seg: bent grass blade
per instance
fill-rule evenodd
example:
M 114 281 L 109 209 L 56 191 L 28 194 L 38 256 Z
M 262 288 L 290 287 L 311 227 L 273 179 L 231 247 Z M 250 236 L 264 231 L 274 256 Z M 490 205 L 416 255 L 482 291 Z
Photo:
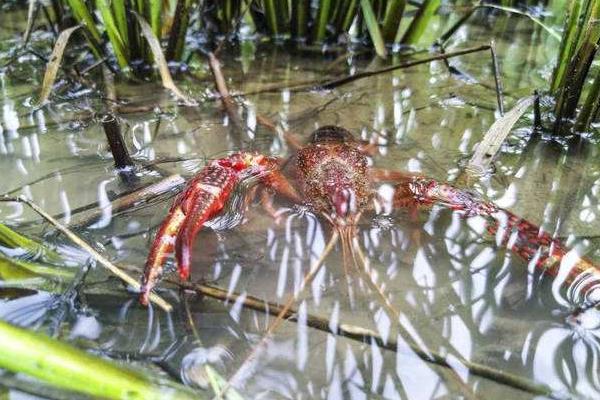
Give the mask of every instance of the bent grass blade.
M 66 29 L 61 32 L 55 44 L 49 61 L 47 65 L 43 80 L 42 87 L 39 97 L 36 103 L 39 108 L 47 102 L 53 87 L 63 57 L 64 51 L 72 34 L 82 26 L 80 25 Z
M 142 30 L 142 33 L 150 47 L 159 71 L 163 86 L 164 87 L 169 90 L 179 99 L 184 102 L 185 105 L 192 106 L 198 105 L 197 101 L 182 92 L 175 84 L 169 71 L 165 57 L 162 51 L 160 43 L 152 31 L 152 29 L 148 23 L 139 15 L 135 12 L 135 16 Z

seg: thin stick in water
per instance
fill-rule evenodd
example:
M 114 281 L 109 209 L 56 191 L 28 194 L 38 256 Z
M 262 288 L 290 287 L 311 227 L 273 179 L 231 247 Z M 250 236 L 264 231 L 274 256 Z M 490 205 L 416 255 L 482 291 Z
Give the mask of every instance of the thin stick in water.
M 185 289 L 194 291 L 199 294 L 219 300 L 224 301 L 240 302 L 243 307 L 276 316 L 283 314 L 283 318 L 290 322 L 297 322 L 298 311 L 290 307 L 284 314 L 283 305 L 272 303 L 250 295 L 241 295 L 219 287 L 167 279 L 166 281 Z M 392 337 L 385 340 L 376 332 L 370 329 L 345 323 L 336 324 L 334 331 L 332 325 L 328 319 L 315 315 L 307 314 L 306 323 L 308 327 L 324 332 L 331 333 L 362 343 L 374 343 L 382 349 L 394 352 L 398 352 L 398 344 Z M 472 375 L 488 379 L 497 383 L 537 395 L 546 396 L 554 398 L 552 389 L 543 384 L 536 383 L 524 377 L 518 376 L 471 361 L 462 362 Z M 411 342 L 406 343 L 415 356 L 428 363 L 434 364 L 444 368 L 451 368 L 444 356 L 430 350 L 425 351 Z
M 492 65 L 494 76 L 498 109 L 500 116 L 504 116 L 503 86 L 501 80 L 499 70 L 499 66 L 495 46 L 495 42 L 492 40 L 490 44 L 490 49 L 492 60 Z
M 482 46 L 472 47 L 443 54 L 439 54 L 422 59 L 390 66 L 374 70 L 361 72 L 353 75 L 327 81 L 326 81 L 314 86 L 313 89 L 318 89 L 327 90 L 358 80 L 384 73 L 391 72 L 396 70 L 403 69 L 427 63 L 438 60 L 442 60 L 459 56 L 488 50 L 490 49 L 490 45 L 480 45 Z

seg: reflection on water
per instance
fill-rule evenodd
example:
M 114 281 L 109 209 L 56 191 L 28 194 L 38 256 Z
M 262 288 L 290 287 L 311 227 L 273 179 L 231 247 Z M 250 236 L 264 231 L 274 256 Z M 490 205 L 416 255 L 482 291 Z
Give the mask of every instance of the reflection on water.
M 490 218 L 468 217 L 438 205 L 417 212 L 394 210 L 387 204 L 363 216 L 354 242 L 367 259 L 345 260 L 339 243 L 311 282 L 303 289 L 303 278 L 321 256 L 332 234 L 329 224 L 314 215 L 308 207 L 276 199 L 271 213 L 254 201 L 246 213 L 214 222 L 196 240 L 192 277 L 207 287 L 218 287 L 224 301 L 180 290 L 174 283 L 162 282 L 159 293 L 176 307 L 172 314 L 139 306 L 135 295 L 97 266 L 66 292 L 9 290 L 10 282 L 1 283 L 0 319 L 45 331 L 110 357 L 137 361 L 197 388 L 209 388 L 213 370 L 231 380 L 235 388 L 249 398 L 509 398 L 570 397 L 600 397 L 598 370 L 600 315 L 596 309 L 576 310 L 598 301 L 598 273 L 569 274 L 582 259 L 600 261 L 596 219 L 599 211 L 600 171 L 596 143 L 585 138 L 566 149 L 565 143 L 531 134 L 531 115 L 524 118 L 504 148 L 491 175 L 478 182 L 472 190 L 542 227 L 522 234 L 505 229 L 508 217 L 502 217 L 490 234 Z M 98 95 L 66 97 L 58 88 L 53 105 L 34 111 L 25 105 L 40 80 L 41 61 L 30 71 L 22 62 L 0 70 L 0 168 L 7 178 L 0 181 L 0 192 L 27 196 L 71 226 L 113 260 L 139 276 L 155 229 L 166 214 L 174 191 L 121 211 L 113 200 L 175 172 L 189 178 L 211 158 L 242 148 L 284 157 L 290 154 L 283 138 L 257 126 L 257 114 L 266 115 L 305 138 L 318 126 L 333 124 L 344 126 L 362 139 L 378 145 L 371 162 L 378 167 L 421 173 L 445 182 L 457 178 L 464 161 L 495 118 L 495 92 L 483 84 L 493 81 L 487 55 L 468 55 L 450 61 L 465 76 L 452 75 L 442 61 L 356 81 L 329 91 L 260 91 L 262 87 L 340 76 L 369 67 L 370 60 L 351 55 L 342 61 L 303 58 L 281 51 L 274 53 L 260 48 L 249 57 L 245 49 L 241 73 L 238 48 L 222 57 L 232 91 L 253 94 L 242 97 L 244 132 L 237 132 L 210 99 L 195 108 L 179 108 L 156 84 L 119 84 L 118 95 L 129 102 L 122 112 L 124 137 L 135 161 L 150 167 L 136 171 L 140 178 L 133 188 L 115 174 L 102 130 L 93 113 L 103 106 Z M 524 19 L 497 17 L 508 33 L 496 36 L 508 104 L 544 85 L 545 67 L 554 54 L 552 38 Z M 0 220 L 56 245 L 84 266 L 87 258 L 21 204 L 0 204 Z M 491 34 L 478 18 L 459 32 L 450 47 L 464 47 L 489 41 Z M 290 318 L 265 340 L 263 336 L 290 295 L 297 296 Z M 542 242 L 543 233 L 566 244 L 560 261 L 547 260 L 554 244 Z M 182 85 L 197 93 L 206 91 L 212 84 L 181 75 Z M 1 30 L 4 52 L 14 38 L 11 32 Z M 391 188 L 382 184 L 377 193 L 389 199 Z M 529 41 L 533 28 L 539 40 Z

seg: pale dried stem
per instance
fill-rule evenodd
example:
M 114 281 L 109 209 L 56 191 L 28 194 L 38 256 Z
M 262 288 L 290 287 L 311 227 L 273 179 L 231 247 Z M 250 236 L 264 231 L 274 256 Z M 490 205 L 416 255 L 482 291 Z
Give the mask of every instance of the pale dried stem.
M 33 210 L 66 236 L 74 243 L 84 250 L 95 260 L 101 265 L 107 269 L 116 276 L 135 289 L 140 291 L 140 285 L 138 281 L 120 269 L 111 262 L 68 228 L 55 219 L 35 203 L 23 197 L 10 198 L 10 197 L 0 198 L 0 201 L 7 202 L 14 202 L 25 203 Z M 150 300 L 166 312 L 172 311 L 172 306 L 162 298 L 155 294 L 150 294 Z

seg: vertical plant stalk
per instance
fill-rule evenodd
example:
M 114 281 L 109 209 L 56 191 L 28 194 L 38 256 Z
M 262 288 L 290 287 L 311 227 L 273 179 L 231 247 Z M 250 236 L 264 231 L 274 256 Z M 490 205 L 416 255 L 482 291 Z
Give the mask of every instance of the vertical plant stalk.
M 127 71 L 129 67 L 129 54 L 128 47 L 125 47 L 125 43 L 115 21 L 108 0 L 95 0 L 96 7 L 100 12 L 104 25 L 118 63 L 121 69 Z
M 497 101 L 498 109 L 500 116 L 504 116 L 504 108 L 503 91 L 503 87 L 499 67 L 497 55 L 495 47 L 495 42 L 492 40 L 490 44 L 490 49 L 492 61 L 492 65 L 494 76 L 495 85 Z
M 534 93 L 534 115 L 533 128 L 534 134 L 540 133 L 543 129 L 541 112 L 540 101 L 540 96 L 537 90 L 535 90 Z
M 581 12 L 581 6 L 582 0 L 573 0 L 569 3 L 565 20 L 565 25 L 561 41 L 557 64 L 553 72 L 552 81 L 550 89 L 551 92 L 556 92 L 562 84 L 567 67 L 574 51 L 577 45 L 576 41 L 579 24 L 579 20 Z
M 378 24 L 377 19 L 372 7 L 370 0 L 361 0 L 360 3 L 364 19 L 366 25 L 371 39 L 374 45 L 377 55 L 383 58 L 385 58 L 387 54 L 384 40 Z
M 291 29 L 292 37 L 298 40 L 306 40 L 308 23 L 310 15 L 310 0 L 296 0 L 292 2 Z
M 263 3 L 264 11 L 267 23 L 268 28 L 271 36 L 276 36 L 280 35 L 278 19 L 276 8 L 277 8 L 276 2 L 282 0 L 264 0 Z
M 99 45 L 102 41 L 100 33 L 95 25 L 94 20 L 87 7 L 83 0 L 66 0 L 70 7 L 77 21 L 84 25 L 87 30 L 90 34 L 96 46 L 100 46 Z
M 555 109 L 555 113 L 556 119 L 554 127 L 554 133 L 558 134 L 562 133 L 565 122 L 574 118 L 587 76 L 597 50 L 598 43 L 600 38 L 600 0 L 592 0 L 590 6 L 589 17 L 587 21 L 579 44 L 574 56 L 571 60 L 565 75 L 564 84 L 560 87 Z
M 162 35 L 161 28 L 161 13 L 163 4 L 161 0 L 150 0 L 150 23 L 153 32 L 156 37 L 160 39 Z
M 125 0 L 112 0 L 112 7 L 117 28 L 125 49 L 129 49 L 129 39 L 127 15 L 127 10 Z
M 400 41 L 401 44 L 412 45 L 416 44 L 429 24 L 431 19 L 436 12 L 440 5 L 441 0 L 424 0 L 423 4 L 421 5 L 411 23 Z M 396 37 L 398 40 L 398 35 Z
M 356 17 L 357 12 L 358 0 L 350 0 L 344 16 L 343 17 L 341 25 L 339 31 L 344 32 L 348 32 L 350 28 L 352 23 Z
M 37 17 L 39 11 L 40 5 L 38 0 L 29 0 L 28 11 L 27 22 L 26 29 L 23 35 L 22 47 L 24 47 L 28 44 L 33 27 L 33 25 Z
M 187 29 L 189 22 L 189 13 L 193 0 L 178 0 L 175 11 L 173 22 L 169 36 L 167 48 L 165 54 L 167 60 L 172 61 L 177 61 L 181 59 L 183 51 Z
M 314 42 L 320 43 L 324 41 L 326 37 L 327 30 L 327 26 L 329 19 L 330 12 L 331 6 L 331 0 L 321 0 L 317 3 L 319 4 L 316 21 L 316 25 L 314 27 L 314 32 L 313 36 Z
M 577 117 L 575 125 L 575 132 L 583 132 L 589 130 L 591 123 L 593 122 L 594 116 L 600 108 L 600 69 L 595 70 L 595 76 L 591 87 L 590 88 L 582 108 Z
M 402 18 L 406 5 L 406 0 L 388 0 L 382 25 L 382 32 L 383 38 L 385 42 L 389 43 L 393 42 L 396 34 L 400 26 Z

